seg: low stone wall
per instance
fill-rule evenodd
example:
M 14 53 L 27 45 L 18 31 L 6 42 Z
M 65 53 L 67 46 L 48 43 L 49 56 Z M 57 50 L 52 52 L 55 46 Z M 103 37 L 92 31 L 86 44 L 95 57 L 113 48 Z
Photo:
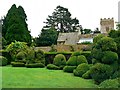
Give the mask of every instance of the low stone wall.
M 80 44 L 82 45 L 54 45 L 54 48 L 57 49 L 58 52 L 70 52 L 83 50 L 85 48 L 89 46 L 90 45 L 86 45 Z M 46 52 L 49 52 L 51 49 L 51 47 L 49 46 L 45 47 L 35 47 L 35 51 L 36 50 L 40 49 Z

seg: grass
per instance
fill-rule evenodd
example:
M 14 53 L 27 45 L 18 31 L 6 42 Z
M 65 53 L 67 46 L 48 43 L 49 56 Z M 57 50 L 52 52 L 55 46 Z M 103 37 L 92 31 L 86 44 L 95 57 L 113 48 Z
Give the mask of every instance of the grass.
M 61 70 L 49 70 L 45 68 L 33 68 L 17 67 L 12 67 L 4 66 L 6 67 L 0 67 L 0 69 L 2 68 L 2 87 L 5 88 L 95 88 L 97 87 L 92 80 L 87 80 L 79 77 L 75 77 L 72 73 L 66 73 Z

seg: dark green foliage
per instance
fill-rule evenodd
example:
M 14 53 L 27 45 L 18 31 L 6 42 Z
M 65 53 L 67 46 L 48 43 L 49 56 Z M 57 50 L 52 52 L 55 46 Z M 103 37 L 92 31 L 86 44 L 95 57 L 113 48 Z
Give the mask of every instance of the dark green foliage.
M 28 31 L 27 22 L 26 24 L 27 17 L 23 8 L 20 6 L 17 8 L 15 4 L 13 5 L 11 5 L 13 6 L 9 9 L 7 14 L 3 22 L 3 27 L 2 25 L 3 30 L 3 34 L 2 32 L 4 38 L 6 39 L 8 44 L 9 44 L 14 41 L 17 40 L 15 41 L 27 42 L 30 46 L 31 42 L 31 38 L 30 31 Z
M 87 71 L 87 72 L 82 75 L 82 78 L 87 79 L 92 79 L 90 70 Z
M 14 67 L 24 67 L 26 65 L 24 63 L 20 62 L 11 62 L 11 65 Z
M 55 10 L 52 14 L 52 16 L 48 16 L 47 21 L 44 23 L 48 24 L 45 26 L 49 27 L 53 27 L 60 31 L 61 32 L 74 32 L 76 30 L 76 26 L 78 26 L 79 22 L 79 20 L 75 18 L 73 19 L 71 18 L 71 14 L 68 9 L 61 6 L 57 6 Z
M 77 57 L 77 66 L 80 64 L 84 63 L 88 63 L 86 57 L 83 55 L 81 55 Z
M 117 71 L 116 71 L 112 74 L 111 79 L 119 78 L 120 76 L 120 70 L 119 70 Z
M 69 66 L 77 66 L 77 56 L 71 56 L 67 62 L 65 63 Z
M 83 77 L 81 76 L 89 70 L 89 65 L 87 63 L 83 63 L 77 66 L 77 67 L 73 72 L 75 76 Z
M 90 68 L 90 70 L 92 78 L 93 79 L 94 79 L 97 84 L 98 84 L 107 79 L 109 79 L 113 72 L 112 67 L 111 69 L 110 65 L 103 64 L 99 63 L 98 63 L 94 65 Z
M 2 56 L 0 56 L 0 66 L 6 66 L 8 63 L 8 61 L 6 57 Z
M 5 50 L 0 50 L 0 54 L 2 54 L 2 56 L 6 57 L 8 61 L 8 63 L 9 65 L 12 60 L 11 56 L 9 52 Z
M 93 42 L 94 44 L 98 43 L 99 40 L 101 40 L 101 38 L 106 37 L 102 34 L 97 35 L 99 36 L 94 37 Z
M 47 67 L 47 69 L 55 70 L 59 70 L 60 68 L 57 66 L 53 64 L 48 64 Z
M 64 73 L 65 72 L 73 73 L 73 70 L 76 69 L 76 66 L 65 66 L 63 69 Z
M 118 79 L 109 79 L 107 80 L 106 80 L 101 83 L 100 83 L 99 87 L 102 88 L 119 88 L 119 84 Z
M 101 63 L 99 61 L 101 60 L 96 60 L 94 57 L 92 60 L 92 64 Z
M 35 62 L 39 62 L 39 61 L 45 65 L 45 55 L 43 51 L 42 50 L 38 50 L 36 51 L 35 52 L 35 58 L 36 58 Z
M 58 33 L 55 29 L 56 28 L 50 28 L 48 29 L 42 29 L 42 32 L 36 40 L 37 47 L 38 46 L 51 46 L 52 44 L 56 44 L 57 43 Z
M 109 34 L 110 37 L 113 38 L 117 45 L 117 52 L 119 56 L 120 59 L 120 30 L 111 30 Z M 120 24 L 119 23 L 119 25 L 120 25 Z
M 42 63 L 32 63 L 30 64 L 29 64 L 24 65 L 28 68 L 44 68 L 46 66 Z
M 81 52 L 75 52 L 71 55 L 73 56 L 77 56 L 81 55 Z
M 54 59 L 53 64 L 57 66 L 65 66 L 66 64 L 66 59 L 64 55 L 63 54 L 60 54 L 56 55 Z
M 92 33 L 92 30 L 90 29 L 84 29 L 83 31 L 85 32 L 82 34 L 88 34 Z
M 103 51 L 100 49 L 93 48 L 92 52 L 91 53 L 93 58 L 95 58 L 95 59 L 100 61 L 100 63 L 103 56 Z
M 26 56 L 25 52 L 22 51 L 20 52 L 16 55 L 16 59 L 19 60 L 23 60 L 27 57 Z
M 100 49 L 103 51 L 116 51 L 117 50 L 117 46 L 116 42 L 113 41 L 115 40 L 109 37 L 104 37 L 100 39 L 97 43 L 95 47 L 95 48 Z
M 118 60 L 118 56 L 117 53 L 110 51 L 105 51 L 102 59 L 102 62 L 106 64 L 111 64 Z

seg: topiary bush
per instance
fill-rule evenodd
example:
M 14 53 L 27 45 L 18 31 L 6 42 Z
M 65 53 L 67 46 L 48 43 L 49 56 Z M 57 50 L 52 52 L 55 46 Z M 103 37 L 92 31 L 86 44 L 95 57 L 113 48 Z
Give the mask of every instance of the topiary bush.
M 54 70 L 58 70 L 61 69 L 57 66 L 53 64 L 48 64 L 47 67 L 47 69 Z
M 71 56 L 67 62 L 65 63 L 69 66 L 76 66 L 77 64 L 77 56 Z
M 6 57 L 2 56 L 0 56 L 0 66 L 6 66 L 8 63 L 8 61 Z
M 81 55 L 77 57 L 77 67 L 79 64 L 86 63 L 88 64 L 86 57 L 83 55 Z
M 14 67 L 25 67 L 25 64 L 21 62 L 11 62 L 11 65 Z
M 73 72 L 75 76 L 83 77 L 81 76 L 89 70 L 89 65 L 87 63 L 83 63 L 77 66 L 77 67 Z
M 77 66 L 65 66 L 63 69 L 64 73 L 65 72 L 73 73 L 73 70 L 76 69 Z
M 19 60 L 25 60 L 26 56 L 26 53 L 23 51 L 19 52 L 16 56 L 16 59 Z
M 97 63 L 90 68 L 90 69 L 92 80 L 93 78 L 97 85 L 98 84 L 99 84 L 103 81 L 110 78 L 113 72 L 113 70 L 110 66 L 110 65 L 103 64 L 99 63 Z
M 45 65 L 45 56 L 44 51 L 40 50 L 36 50 L 38 51 L 35 51 L 35 56 L 36 60 L 34 61 L 38 62 L 39 62 L 39 61 Z
M 30 64 L 29 64 L 24 65 L 28 68 L 44 68 L 46 66 L 42 63 L 32 63 Z
M 119 88 L 119 84 L 118 79 L 109 79 L 107 80 L 106 80 L 101 83 L 100 83 L 99 87 L 102 88 Z
M 82 78 L 87 79 L 92 79 L 90 70 L 87 71 L 87 72 L 82 75 Z
M 65 66 L 66 64 L 66 59 L 64 55 L 63 54 L 59 54 L 57 55 L 56 55 L 54 59 L 53 64 L 60 67 L 61 66 Z
M 74 52 L 74 54 L 73 52 L 71 56 L 77 56 L 81 55 L 81 52 Z
M 114 52 L 110 51 L 105 51 L 103 54 L 102 62 L 106 64 L 111 64 L 118 60 L 118 54 Z

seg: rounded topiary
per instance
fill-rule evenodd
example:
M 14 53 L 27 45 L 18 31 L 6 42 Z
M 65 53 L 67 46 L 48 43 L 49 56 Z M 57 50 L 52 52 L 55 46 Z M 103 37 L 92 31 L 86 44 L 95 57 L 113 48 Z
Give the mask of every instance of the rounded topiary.
M 81 52 L 74 52 L 74 54 L 73 52 L 71 56 L 77 56 L 81 55 Z
M 66 59 L 64 55 L 63 54 L 60 54 L 56 55 L 54 59 L 53 64 L 57 66 L 65 66 L 66 64 Z
M 111 64 L 118 60 L 118 54 L 114 52 L 110 51 L 106 51 L 105 50 L 104 55 L 102 59 L 102 62 L 106 64 Z
M 92 79 L 90 70 L 87 71 L 87 72 L 82 75 L 82 78 L 87 79 Z
M 83 55 L 81 55 L 77 57 L 77 65 L 84 63 L 88 63 L 86 57 Z
M 75 76 L 83 77 L 81 76 L 89 70 L 89 65 L 87 63 L 83 63 L 77 66 L 77 67 L 73 72 Z
M 24 67 L 26 65 L 24 63 L 20 62 L 11 62 L 11 65 L 14 67 Z
M 92 78 L 93 79 L 95 80 L 97 84 L 98 84 L 105 80 L 110 78 L 112 74 L 113 70 L 110 66 L 110 65 L 103 64 L 99 63 L 97 63 L 91 67 L 90 70 Z
M 47 67 L 47 69 L 55 70 L 59 70 L 60 68 L 57 66 L 53 64 L 48 64 Z
M 40 63 L 34 63 L 30 64 L 26 64 L 25 66 L 28 68 L 44 68 L 46 66 L 44 64 Z
M 36 62 L 40 61 L 41 63 L 45 64 L 45 56 L 44 51 L 40 50 L 36 50 L 38 51 L 35 51 L 35 55 L 36 61 L 35 59 Z
M 77 66 L 77 56 L 71 56 L 66 63 L 68 66 Z
M 8 61 L 6 57 L 2 56 L 0 56 L 0 66 L 6 66 L 8 63 Z
M 107 80 L 106 80 L 101 83 L 100 83 L 99 87 L 102 88 L 119 88 L 119 83 L 118 79 L 109 79 Z
M 65 66 L 63 69 L 64 73 L 65 72 L 73 73 L 73 70 L 76 69 L 76 66 Z
M 26 56 L 25 52 L 22 51 L 20 52 L 16 55 L 16 59 L 19 60 L 23 60 L 27 57 Z

